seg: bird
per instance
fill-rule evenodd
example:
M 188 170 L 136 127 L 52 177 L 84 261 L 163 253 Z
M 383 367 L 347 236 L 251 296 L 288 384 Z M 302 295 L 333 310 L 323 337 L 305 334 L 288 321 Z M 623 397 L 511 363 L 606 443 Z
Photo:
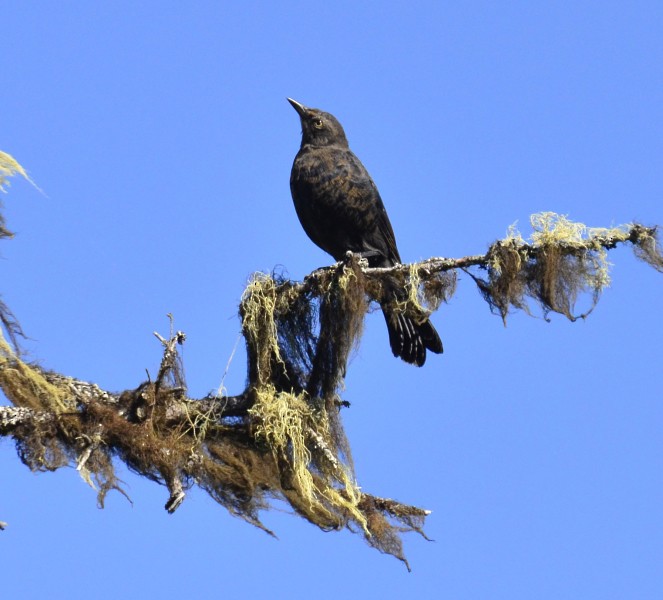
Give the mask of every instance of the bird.
M 309 238 L 337 261 L 343 260 L 349 250 L 367 260 L 370 267 L 391 267 L 401 263 L 393 229 L 377 187 L 361 161 L 351 150 L 344 130 L 340 122 L 330 113 L 308 107 L 290 98 L 286 98 L 299 115 L 302 129 L 301 145 L 293 163 L 290 179 L 291 194 L 299 221 Z M 425 363 L 427 350 L 440 355 L 444 347 L 437 332 L 429 319 L 414 320 L 395 308 L 393 304 L 407 300 L 407 292 L 395 285 L 391 298 L 396 302 L 382 302 L 381 307 L 385 317 L 392 353 L 408 363 L 421 366 Z

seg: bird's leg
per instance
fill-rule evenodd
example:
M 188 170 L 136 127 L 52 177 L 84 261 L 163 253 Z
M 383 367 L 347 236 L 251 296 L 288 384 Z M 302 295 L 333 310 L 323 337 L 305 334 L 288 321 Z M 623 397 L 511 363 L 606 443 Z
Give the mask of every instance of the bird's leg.
M 364 267 L 368 267 L 375 266 L 375 260 L 370 260 L 377 258 L 382 259 L 383 255 L 379 251 L 375 250 L 368 250 L 360 252 L 354 252 L 350 251 L 346 252 L 345 262 L 349 264 L 353 261 L 353 256 L 358 256 L 360 266 Z

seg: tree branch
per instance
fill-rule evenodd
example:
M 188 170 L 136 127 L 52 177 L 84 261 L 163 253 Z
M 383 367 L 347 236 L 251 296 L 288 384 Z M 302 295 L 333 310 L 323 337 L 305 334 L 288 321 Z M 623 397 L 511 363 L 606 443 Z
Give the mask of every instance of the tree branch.
M 286 500 L 297 513 L 324 530 L 347 527 L 362 534 L 369 544 L 406 562 L 400 535 L 404 531 L 422 532 L 429 511 L 365 493 L 357 483 L 339 409 L 347 405 L 340 396 L 350 350 L 360 337 L 363 319 L 370 302 L 390 302 L 384 291 L 398 285 L 408 290 L 407 300 L 394 308 L 416 319 L 424 318 L 454 294 L 457 270 L 469 272 L 491 309 L 505 318 L 515 309 L 530 311 L 529 302 L 538 302 L 545 314 L 554 311 L 575 320 L 574 305 L 579 294 L 591 293 L 595 304 L 609 280 L 606 252 L 620 244 L 631 243 L 637 256 L 663 273 L 663 259 L 654 228 L 636 224 L 609 230 L 593 230 L 548 212 L 533 217 L 534 232 L 528 242 L 516 231 L 491 245 L 486 253 L 459 258 L 432 258 L 418 263 L 382 269 L 368 268 L 362 258 L 350 253 L 344 261 L 309 274 L 301 283 L 257 273 L 244 291 L 239 309 L 248 357 L 248 385 L 239 395 L 212 395 L 199 399 L 188 397 L 180 353 L 186 335 L 172 327 L 168 338 L 155 333 L 164 348 L 156 376 L 127 391 L 109 392 L 92 383 L 43 369 L 20 359 L 15 334 L 18 323 L 0 302 L 0 319 L 14 348 L 0 336 L 0 387 L 13 406 L 0 407 L 0 435 L 14 437 L 21 460 L 33 470 L 51 470 L 74 464 L 83 479 L 97 490 L 100 506 L 111 488 L 123 492 L 115 475 L 113 460 L 121 460 L 134 472 L 166 486 L 170 492 L 165 508 L 174 513 L 192 484 L 201 487 L 230 512 L 269 532 L 259 518 L 274 497 Z

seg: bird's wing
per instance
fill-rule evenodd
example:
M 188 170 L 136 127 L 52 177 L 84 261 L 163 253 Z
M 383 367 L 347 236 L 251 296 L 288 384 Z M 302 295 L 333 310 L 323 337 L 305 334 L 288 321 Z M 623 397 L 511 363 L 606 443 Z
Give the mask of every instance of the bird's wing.
M 348 196 L 351 201 L 358 206 L 363 213 L 367 215 L 367 227 L 365 233 L 367 243 L 376 246 L 378 250 L 382 251 L 390 263 L 401 261 L 396 243 L 394 231 L 377 187 L 362 162 L 348 149 L 345 159 L 351 168 L 347 178 L 348 184 Z

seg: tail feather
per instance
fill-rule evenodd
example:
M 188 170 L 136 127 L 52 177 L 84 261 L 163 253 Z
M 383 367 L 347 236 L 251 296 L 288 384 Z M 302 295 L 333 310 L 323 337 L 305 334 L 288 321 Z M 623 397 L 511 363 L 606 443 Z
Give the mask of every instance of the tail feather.
M 418 326 L 418 332 L 426 348 L 435 354 L 439 354 L 443 353 L 443 345 L 441 340 L 437 331 L 429 320 L 427 320 Z
M 431 322 L 427 320 L 420 324 L 416 323 L 409 317 L 400 312 L 391 311 L 383 307 L 383 311 L 388 329 L 390 345 L 394 356 L 399 357 L 406 362 L 422 367 L 426 360 L 426 350 L 439 354 L 443 352 L 443 347 L 440 337 Z
M 419 322 L 415 321 L 401 311 L 395 309 L 395 305 L 405 303 L 408 297 L 406 291 L 394 280 L 387 279 L 384 283 L 386 287 L 384 299 L 393 298 L 394 304 L 385 301 L 381 306 L 385 318 L 389 336 L 390 345 L 394 356 L 399 357 L 406 362 L 420 367 L 425 365 L 427 350 L 439 355 L 443 352 L 443 344 L 436 330 L 429 319 Z M 400 260 L 396 252 L 395 256 L 389 257 L 379 254 L 369 258 L 369 265 L 375 267 L 388 267 L 397 264 Z

